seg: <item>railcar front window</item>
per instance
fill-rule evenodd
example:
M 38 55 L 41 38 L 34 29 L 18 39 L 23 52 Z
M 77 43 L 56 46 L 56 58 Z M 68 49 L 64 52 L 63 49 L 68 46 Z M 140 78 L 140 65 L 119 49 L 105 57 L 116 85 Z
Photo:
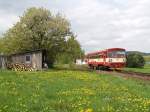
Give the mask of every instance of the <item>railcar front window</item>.
M 113 58 L 121 58 L 125 57 L 125 51 L 110 51 L 112 52 L 108 52 L 108 57 Z

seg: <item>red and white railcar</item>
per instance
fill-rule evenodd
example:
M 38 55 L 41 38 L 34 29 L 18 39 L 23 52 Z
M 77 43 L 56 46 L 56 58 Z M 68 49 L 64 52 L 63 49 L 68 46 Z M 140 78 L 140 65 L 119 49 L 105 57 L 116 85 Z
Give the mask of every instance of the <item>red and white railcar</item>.
M 109 49 L 108 49 L 101 51 L 90 53 L 89 52 L 86 56 L 87 65 L 88 63 L 89 67 L 94 68 L 100 69 L 103 68 L 112 68 L 116 69 L 117 68 L 121 68 L 125 67 L 126 63 L 126 53 L 125 49 L 121 48 L 111 48 Z

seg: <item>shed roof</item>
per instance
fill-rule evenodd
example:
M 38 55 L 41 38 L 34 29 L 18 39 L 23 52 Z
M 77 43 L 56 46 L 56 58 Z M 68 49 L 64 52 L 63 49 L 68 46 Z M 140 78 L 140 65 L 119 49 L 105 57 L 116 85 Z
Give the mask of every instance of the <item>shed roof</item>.
M 10 56 L 18 55 L 22 55 L 30 53 L 43 52 L 46 50 L 44 49 L 35 49 L 37 50 L 32 50 L 23 52 L 11 54 Z

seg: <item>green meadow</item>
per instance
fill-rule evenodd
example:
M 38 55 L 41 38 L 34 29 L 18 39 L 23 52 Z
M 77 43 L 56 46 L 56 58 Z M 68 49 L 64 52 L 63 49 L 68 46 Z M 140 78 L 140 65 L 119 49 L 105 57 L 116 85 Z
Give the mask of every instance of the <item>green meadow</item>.
M 4 71 L 0 71 L 0 112 L 150 112 L 150 83 L 139 80 L 127 79 L 122 77 L 116 76 L 112 76 L 108 74 L 98 74 L 94 72 L 79 71 L 63 70 L 48 70 L 50 71 L 36 72 L 22 72 Z

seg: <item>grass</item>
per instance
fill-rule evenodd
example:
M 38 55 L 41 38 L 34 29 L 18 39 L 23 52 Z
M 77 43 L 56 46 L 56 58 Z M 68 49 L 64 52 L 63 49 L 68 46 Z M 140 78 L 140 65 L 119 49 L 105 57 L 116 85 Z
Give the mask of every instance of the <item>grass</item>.
M 88 65 L 83 65 L 69 64 L 56 64 L 54 67 L 55 70 L 66 70 L 79 71 L 90 71 L 88 67 Z
M 142 68 L 124 68 L 124 70 L 128 71 L 137 72 L 146 73 L 150 73 L 150 65 L 146 64 L 148 65 L 146 65 Z
M 0 71 L 0 112 L 150 112 L 150 83 L 131 79 L 127 79 L 120 77 L 101 74 L 97 74 L 93 72 L 80 71 L 58 70 L 49 70 L 51 71 L 35 72 L 20 72 L 4 71 Z
M 146 62 L 150 62 L 150 56 L 144 56 L 144 58 Z

